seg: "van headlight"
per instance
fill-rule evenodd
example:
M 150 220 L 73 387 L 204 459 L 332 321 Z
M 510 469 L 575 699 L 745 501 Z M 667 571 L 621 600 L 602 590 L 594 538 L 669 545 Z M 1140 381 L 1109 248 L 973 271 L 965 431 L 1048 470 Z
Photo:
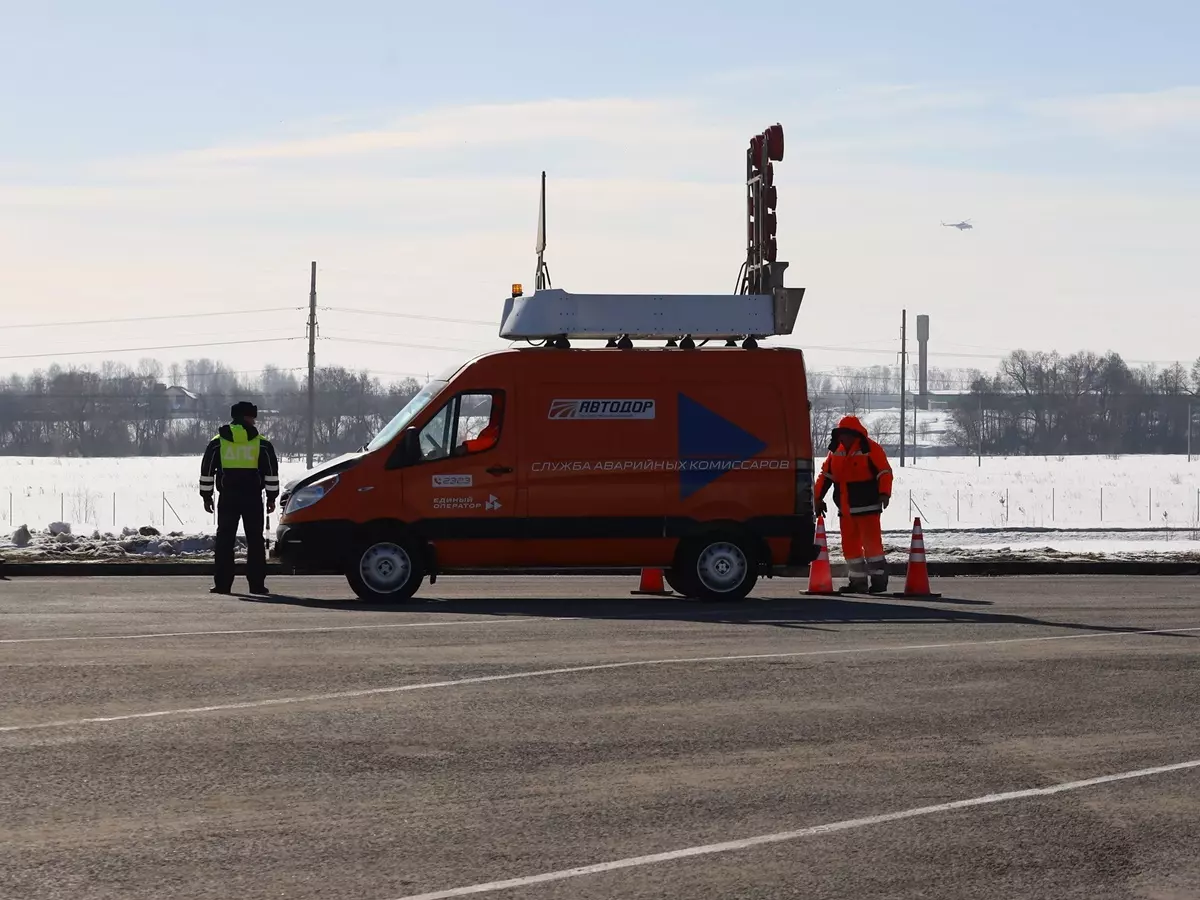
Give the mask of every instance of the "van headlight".
M 301 488 L 291 494 L 285 508 L 285 514 L 289 514 L 314 505 L 326 496 L 338 482 L 339 478 L 335 476 Z

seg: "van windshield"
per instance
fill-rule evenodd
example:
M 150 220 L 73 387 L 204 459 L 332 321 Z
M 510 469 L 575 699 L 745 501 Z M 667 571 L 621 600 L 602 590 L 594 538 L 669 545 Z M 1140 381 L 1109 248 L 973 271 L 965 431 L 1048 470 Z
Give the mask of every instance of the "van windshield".
M 390 443 L 430 402 L 437 395 L 447 386 L 447 380 L 432 380 L 424 388 L 414 396 L 376 436 L 366 445 L 365 452 L 372 452 Z

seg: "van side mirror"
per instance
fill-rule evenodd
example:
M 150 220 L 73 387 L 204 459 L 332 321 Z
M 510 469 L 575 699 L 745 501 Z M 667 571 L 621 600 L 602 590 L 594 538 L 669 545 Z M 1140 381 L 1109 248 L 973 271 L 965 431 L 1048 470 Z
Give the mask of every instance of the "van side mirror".
M 408 426 L 403 432 L 384 468 L 391 470 L 406 467 L 414 464 L 420 460 L 419 431 L 413 426 Z

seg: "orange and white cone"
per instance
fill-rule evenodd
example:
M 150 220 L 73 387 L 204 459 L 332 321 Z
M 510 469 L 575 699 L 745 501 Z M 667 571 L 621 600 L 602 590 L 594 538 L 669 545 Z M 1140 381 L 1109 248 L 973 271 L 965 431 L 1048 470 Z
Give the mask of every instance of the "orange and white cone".
M 826 533 L 823 517 L 818 517 L 814 537 L 814 543 L 819 549 L 817 557 L 810 565 L 810 576 L 808 589 L 804 592 L 808 595 L 837 595 L 833 585 Z
M 672 596 L 674 592 L 666 588 L 663 570 L 658 568 L 642 568 L 639 589 L 630 593 L 634 595 Z
M 929 579 L 925 548 L 920 519 L 918 516 L 914 521 L 911 547 L 904 591 L 893 593 L 893 597 L 908 597 L 939 598 L 941 594 L 932 592 Z

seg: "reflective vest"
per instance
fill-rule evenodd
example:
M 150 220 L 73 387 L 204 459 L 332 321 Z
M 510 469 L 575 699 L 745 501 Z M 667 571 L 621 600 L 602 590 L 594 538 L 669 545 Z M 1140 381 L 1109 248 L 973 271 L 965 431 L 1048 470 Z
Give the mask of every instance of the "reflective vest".
M 258 466 L 261 440 L 261 436 L 257 435 L 252 439 L 248 439 L 247 432 L 243 425 L 231 425 L 230 429 L 234 440 L 226 440 L 222 435 L 218 434 L 220 442 L 221 465 L 223 470 L 238 469 L 257 470 Z

